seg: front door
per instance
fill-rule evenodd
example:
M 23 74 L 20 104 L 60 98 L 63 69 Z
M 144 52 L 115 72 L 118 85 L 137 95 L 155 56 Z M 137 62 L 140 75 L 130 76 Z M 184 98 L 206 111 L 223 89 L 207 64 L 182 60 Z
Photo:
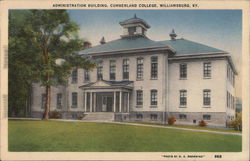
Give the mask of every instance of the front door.
M 111 97 L 107 97 L 107 112 L 112 112 L 113 104 L 113 98 Z
M 112 112 L 113 104 L 113 97 L 109 96 L 103 96 L 102 99 L 102 112 Z

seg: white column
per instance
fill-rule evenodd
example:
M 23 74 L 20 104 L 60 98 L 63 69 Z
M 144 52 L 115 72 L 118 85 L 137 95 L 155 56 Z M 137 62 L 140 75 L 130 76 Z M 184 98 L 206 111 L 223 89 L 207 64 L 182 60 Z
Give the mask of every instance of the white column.
M 90 112 L 93 112 L 92 99 L 92 92 L 90 92 Z
M 113 112 L 117 111 L 116 110 L 116 92 L 114 92 L 114 99 L 113 104 L 114 102 L 113 108 Z
M 130 102 L 130 96 L 128 91 L 127 95 L 128 93 L 127 98 L 128 96 L 127 105 L 127 113 L 129 113 L 129 109 L 130 105 L 129 106 Z
M 87 112 L 87 92 L 84 92 L 84 111 Z
M 120 96 L 119 103 L 119 112 L 123 112 L 121 111 L 122 109 L 122 91 L 118 92 L 120 93 L 119 98 Z
M 96 92 L 94 92 L 93 95 L 94 98 L 92 99 L 94 100 L 93 105 L 93 112 L 96 112 Z

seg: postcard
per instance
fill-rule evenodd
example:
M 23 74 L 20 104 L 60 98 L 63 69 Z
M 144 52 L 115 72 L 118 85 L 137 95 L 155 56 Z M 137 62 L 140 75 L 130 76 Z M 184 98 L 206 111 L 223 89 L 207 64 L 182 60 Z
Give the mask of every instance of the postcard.
M 0 72 L 1 78 L 0 86 L 1 104 L 1 160 L 192 160 L 245 161 L 249 160 L 249 61 L 249 1 L 123 1 L 118 0 L 102 1 L 90 1 L 86 0 L 76 1 L 63 0 L 59 1 L 1 1 L 1 64 Z

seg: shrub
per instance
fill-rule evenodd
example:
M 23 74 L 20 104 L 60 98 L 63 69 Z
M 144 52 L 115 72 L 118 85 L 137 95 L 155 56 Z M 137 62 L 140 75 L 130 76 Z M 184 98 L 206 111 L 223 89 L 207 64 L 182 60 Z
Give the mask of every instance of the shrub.
M 199 123 L 199 126 L 203 127 L 207 126 L 207 123 L 203 120 L 202 119 Z
M 173 125 L 176 121 L 175 117 L 172 116 L 168 118 L 168 123 L 169 125 Z
M 229 122 L 229 127 L 236 129 L 234 130 L 242 131 L 242 113 L 237 113 L 236 116 L 237 117 L 233 120 Z
M 52 119 L 61 119 L 62 117 L 62 115 L 57 111 L 52 111 L 49 113 L 49 117 Z
M 83 118 L 83 116 L 77 116 L 77 120 L 82 120 Z

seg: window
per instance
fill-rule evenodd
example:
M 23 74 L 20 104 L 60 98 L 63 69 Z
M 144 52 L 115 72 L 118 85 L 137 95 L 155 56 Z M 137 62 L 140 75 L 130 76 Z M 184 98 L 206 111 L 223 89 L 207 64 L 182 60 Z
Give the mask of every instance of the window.
M 186 118 L 188 117 L 184 114 L 180 114 L 179 117 L 179 119 L 184 120 L 188 119 Z
M 203 115 L 203 120 L 211 120 L 211 115 Z
M 157 90 L 151 90 L 151 105 L 157 105 Z
M 203 105 L 208 106 L 211 104 L 211 91 L 209 89 L 205 89 L 204 91 L 203 89 Z
M 180 78 L 187 78 L 187 64 L 180 64 Z
M 153 56 L 152 58 L 151 56 L 151 79 L 157 79 L 158 75 L 158 57 L 157 56 Z
M 185 90 L 180 90 L 180 106 L 186 106 L 187 104 L 187 91 Z
M 63 94 L 59 93 L 57 95 L 57 108 L 60 109 L 62 108 L 62 95 Z
M 90 81 L 89 70 L 84 70 L 84 81 Z
M 123 59 L 123 79 L 129 79 L 129 59 Z
M 110 80 L 115 80 L 116 78 L 116 61 L 114 60 L 110 60 Z
M 151 120 L 157 120 L 158 115 L 156 114 L 151 114 L 150 117 Z
M 211 62 L 205 62 L 203 65 L 203 75 L 206 79 L 207 78 L 211 77 Z
M 143 91 L 141 90 L 137 90 L 136 93 L 136 97 L 137 95 L 136 100 L 136 104 L 139 105 L 143 105 Z
M 129 35 L 134 35 L 136 31 L 136 27 L 129 27 L 128 30 Z
M 227 90 L 227 107 L 229 107 L 229 92 Z
M 143 119 L 143 115 L 141 114 L 136 114 L 136 119 L 141 120 Z
M 44 109 L 45 109 L 46 105 L 46 94 L 42 94 L 41 99 L 41 108 Z
M 98 80 L 102 80 L 103 78 L 103 67 L 102 62 L 99 62 L 97 65 L 97 78 Z
M 137 79 L 142 79 L 143 77 L 143 58 L 137 58 Z
M 77 94 L 78 93 L 74 92 L 72 94 L 72 108 L 76 108 L 77 106 L 78 101 L 77 96 Z
M 72 71 L 72 73 L 71 78 L 72 76 L 72 83 L 77 83 L 78 75 L 77 74 L 77 70 L 78 69 Z

